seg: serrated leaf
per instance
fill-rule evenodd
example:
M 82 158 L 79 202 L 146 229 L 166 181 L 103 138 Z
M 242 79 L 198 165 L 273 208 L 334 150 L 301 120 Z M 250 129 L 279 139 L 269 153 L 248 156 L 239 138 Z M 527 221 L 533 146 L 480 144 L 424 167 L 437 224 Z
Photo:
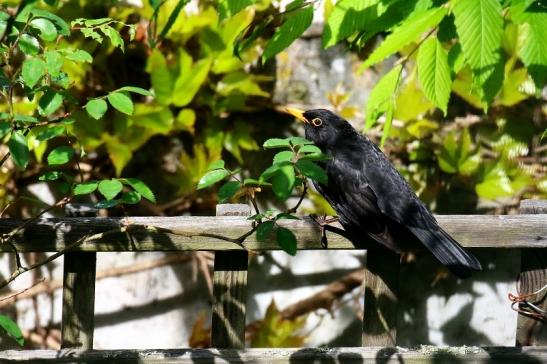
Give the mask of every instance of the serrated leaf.
M 91 55 L 87 52 L 83 50 L 79 49 L 72 49 L 68 48 L 70 49 L 64 49 L 62 50 L 65 55 L 66 58 L 73 61 L 77 62 L 81 62 L 92 63 L 93 59 Z
M 102 35 L 93 29 L 89 28 L 80 28 L 80 30 L 84 36 L 84 37 L 93 39 L 99 43 L 102 43 L 103 39 Z
M 6 334 L 17 342 L 20 346 L 24 346 L 24 338 L 22 333 L 20 329 L 16 323 L 6 316 L 2 315 L 0 315 L 0 327 Z
M 116 91 L 125 91 L 139 94 L 145 96 L 153 96 L 153 93 L 148 90 L 139 87 L 131 86 L 125 86 L 121 88 Z
M 124 52 L 124 44 L 123 40 L 118 31 L 109 25 L 103 25 L 101 26 L 100 27 L 101 31 L 110 39 L 112 46 L 119 48 Z
M 22 52 L 27 55 L 37 55 L 39 52 L 40 48 L 40 44 L 38 40 L 34 37 L 30 35 L 25 33 L 26 34 L 21 35 L 18 45 Z
M 96 120 L 97 120 L 103 117 L 103 116 L 106 112 L 108 108 L 107 102 L 103 99 L 95 99 L 88 101 L 88 102 L 85 106 L 85 108 L 88 114 Z
M 271 58 L 286 48 L 292 43 L 311 25 L 313 17 L 313 6 L 310 4 L 296 10 L 291 11 L 284 23 L 280 26 L 266 46 L 263 55 L 263 62 Z M 292 3 L 302 3 L 302 0 L 297 0 Z
M 258 241 L 262 242 L 267 241 L 275 225 L 275 221 L 264 221 L 258 225 L 256 232 L 256 237 Z
M 98 187 L 99 192 L 108 200 L 111 200 L 119 194 L 122 190 L 123 189 L 123 185 L 120 181 L 116 179 L 111 179 L 113 180 L 103 180 L 99 182 Z
M 492 84 L 485 86 L 489 89 L 484 89 L 485 85 L 493 75 L 500 60 L 499 50 L 501 45 L 503 33 L 503 21 L 501 5 L 498 0 L 459 0 L 454 2 L 453 10 L 455 17 L 455 25 L 466 61 L 471 67 L 477 83 L 483 89 L 483 100 L 488 101 L 490 97 L 484 93 L 495 94 Z
M 297 242 L 296 237 L 292 231 L 286 228 L 282 227 L 278 227 L 276 234 L 277 242 L 280 247 L 287 253 L 292 256 L 296 255 L 297 249 Z
M 463 68 L 464 64 L 464 58 L 463 54 L 461 50 L 461 44 L 457 43 L 453 45 L 448 53 L 447 58 L 448 63 L 451 70 L 454 75 L 458 74 L 461 69 Z
M 60 165 L 68 163 L 72 158 L 74 156 L 75 152 L 73 148 L 69 146 L 61 146 L 52 150 L 48 155 L 47 160 L 49 165 Z
M 308 160 L 299 160 L 296 165 L 300 172 L 305 176 L 324 185 L 328 185 L 328 178 L 326 172 L 320 167 L 312 161 Z
M 282 166 L 272 177 L 271 180 L 272 185 L 272 189 L 276 197 L 281 200 L 284 201 L 290 197 L 294 188 L 296 180 L 294 169 L 292 165 Z
M 128 178 L 124 180 L 124 181 L 143 197 L 153 203 L 156 203 L 156 198 L 152 190 L 142 181 L 138 179 L 134 178 Z
M 32 8 L 31 12 L 34 16 L 43 18 L 47 19 L 53 23 L 57 29 L 59 34 L 65 36 L 70 36 L 70 28 L 68 24 L 64 20 L 58 16 L 52 13 L 42 9 L 36 8 Z
M 108 102 L 117 110 L 123 113 L 128 115 L 132 115 L 134 110 L 134 106 L 132 101 L 130 97 L 124 93 L 118 92 L 112 92 L 107 95 Z
M 224 203 L 226 202 L 235 195 L 235 194 L 240 188 L 242 186 L 240 182 L 235 181 L 231 181 L 226 183 L 219 189 L 218 193 L 218 197 L 219 203 Z
M 141 196 L 138 192 L 134 191 L 127 191 L 129 192 L 124 192 L 119 200 L 121 203 L 130 204 L 136 204 L 140 202 L 141 200 Z
M 281 151 L 276 154 L 273 159 L 273 164 L 284 162 L 290 162 L 292 159 L 294 155 L 295 154 L 291 151 Z
M 82 195 L 89 194 L 93 192 L 97 189 L 99 183 L 96 181 L 88 181 L 90 182 L 85 182 L 80 184 L 76 184 L 73 189 L 73 194 L 76 195 Z
M 369 95 L 366 108 L 366 116 L 365 129 L 371 128 L 376 122 L 380 116 L 390 108 L 394 101 L 396 90 L 400 81 L 401 75 L 402 65 L 398 65 L 382 77 L 380 80 L 372 90 Z
M 227 177 L 230 173 L 226 170 L 222 169 L 218 169 L 210 171 L 203 176 L 201 178 L 198 183 L 197 188 L 198 190 L 201 189 L 208 187 L 222 180 Z
M 270 166 L 265 170 L 261 173 L 260 180 L 264 181 L 268 180 L 284 166 L 288 166 L 292 164 L 290 161 L 281 161 Z
M 522 60 L 532 77 L 537 88 L 542 89 L 547 82 L 547 13 L 525 13 L 526 22 L 521 25 L 521 32 L 519 32 L 519 43 L 521 45 L 518 51 L 519 56 Z
M 63 96 L 61 93 L 57 92 L 50 88 L 42 95 L 38 103 L 39 105 L 39 111 L 40 115 L 44 116 L 48 116 L 52 114 L 57 111 L 63 102 Z
M 271 139 L 266 140 L 263 145 L 263 148 L 268 149 L 290 147 L 290 144 L 288 139 L 271 138 Z
M 60 53 L 56 51 L 49 50 L 44 53 L 44 57 L 46 64 L 46 68 L 49 75 L 53 77 L 57 77 L 60 75 L 61 69 L 63 65 L 63 57 Z
M 426 96 L 431 102 L 442 110 L 446 117 L 447 112 L 447 107 L 450 95 L 451 87 L 450 69 L 448 63 L 447 53 L 438 40 L 434 38 L 430 38 L 420 46 L 417 58 L 418 76 L 424 92 Z
M 27 140 L 21 131 L 14 131 L 11 135 L 8 145 L 11 156 L 15 164 L 19 169 L 24 170 L 28 164 L 30 156 Z
M 46 63 L 42 59 L 38 58 L 28 58 L 23 64 L 21 75 L 25 84 L 32 88 L 36 85 L 41 78 L 45 75 L 46 71 Z
M 447 9 L 443 7 L 439 7 L 433 9 L 427 10 L 410 17 L 399 26 L 389 35 L 385 39 L 373 52 L 363 64 L 361 70 L 365 69 L 381 61 L 387 57 L 399 51 L 405 46 L 414 41 L 424 32 L 439 24 L 446 14 Z
M 301 147 L 300 147 L 298 151 L 300 153 L 307 153 L 320 154 L 322 153 L 321 149 L 314 145 L 305 145 Z
M 44 18 L 35 18 L 28 24 L 32 27 L 39 30 L 39 36 L 45 41 L 52 41 L 56 39 L 57 35 L 57 31 L 55 25 L 50 21 Z

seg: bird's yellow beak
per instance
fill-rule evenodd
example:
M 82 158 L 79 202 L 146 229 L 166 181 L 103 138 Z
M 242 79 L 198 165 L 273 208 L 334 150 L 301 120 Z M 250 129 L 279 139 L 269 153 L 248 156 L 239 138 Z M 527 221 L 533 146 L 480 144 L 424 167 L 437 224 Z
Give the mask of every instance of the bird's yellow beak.
M 303 115 L 304 111 L 294 108 L 292 108 L 286 107 L 285 110 L 287 113 L 292 115 L 302 122 L 306 123 L 310 123 L 309 122 Z

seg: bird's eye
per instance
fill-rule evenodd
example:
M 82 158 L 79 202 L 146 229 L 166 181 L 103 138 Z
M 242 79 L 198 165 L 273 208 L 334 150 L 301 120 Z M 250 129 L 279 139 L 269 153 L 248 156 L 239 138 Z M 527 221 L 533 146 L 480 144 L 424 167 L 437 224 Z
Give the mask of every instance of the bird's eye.
M 323 123 L 323 121 L 319 118 L 315 118 L 311 120 L 311 122 L 314 126 L 318 127 L 322 125 Z

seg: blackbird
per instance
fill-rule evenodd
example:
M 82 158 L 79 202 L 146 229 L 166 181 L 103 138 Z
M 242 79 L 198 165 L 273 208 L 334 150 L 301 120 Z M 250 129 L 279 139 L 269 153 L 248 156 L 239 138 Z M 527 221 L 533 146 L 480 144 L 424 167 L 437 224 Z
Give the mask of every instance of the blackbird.
M 413 191 L 406 181 L 393 166 L 380 149 L 365 136 L 357 132 L 346 120 L 325 109 L 302 111 L 287 107 L 287 112 L 304 122 L 305 136 L 308 140 L 313 141 L 330 159 L 319 163 L 326 171 L 328 178 L 328 185 L 313 182 L 316 189 L 327 200 L 337 213 L 339 222 L 345 230 L 344 235 L 358 247 L 367 235 L 374 241 L 397 253 L 409 248 L 408 244 L 423 244 L 443 264 L 458 277 L 466 278 L 475 270 L 482 270 L 478 260 L 467 252 L 446 232 L 439 226 L 435 218 Z

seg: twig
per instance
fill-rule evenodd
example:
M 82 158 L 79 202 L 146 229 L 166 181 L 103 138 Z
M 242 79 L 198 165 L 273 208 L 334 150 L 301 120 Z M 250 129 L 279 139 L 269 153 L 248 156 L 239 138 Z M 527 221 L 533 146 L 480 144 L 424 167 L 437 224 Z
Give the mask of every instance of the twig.
M 302 194 L 301 192 L 300 198 L 296 205 L 290 209 L 286 211 L 291 214 L 293 213 L 296 213 L 297 209 L 299 208 L 305 197 L 306 196 L 308 187 L 307 188 L 307 183 L 308 182 L 304 181 L 303 185 Z
M 12 301 L 16 301 L 16 299 L 15 298 L 27 292 L 33 288 L 39 285 L 45 281 L 45 277 L 42 277 L 41 279 L 35 282 L 30 286 L 24 289 L 19 291 L 0 298 L 0 303 L 3 303 L 3 302 L 8 300 Z M 2 305 L 4 304 L 0 304 L 0 307 L 4 306 Z

